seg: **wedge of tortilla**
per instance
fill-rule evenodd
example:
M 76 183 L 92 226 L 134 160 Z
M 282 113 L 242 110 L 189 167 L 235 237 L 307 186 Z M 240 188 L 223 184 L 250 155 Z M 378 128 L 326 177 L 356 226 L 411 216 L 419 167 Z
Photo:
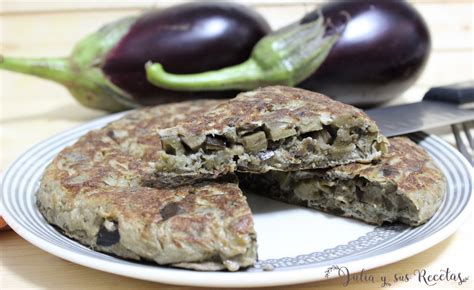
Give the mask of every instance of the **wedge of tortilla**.
M 280 86 L 273 86 L 239 94 L 236 98 L 221 103 L 207 110 L 200 116 L 190 116 L 173 127 L 157 130 L 164 149 L 157 163 L 157 170 L 165 183 L 170 184 L 175 178 L 178 183 L 186 179 L 192 180 L 204 178 L 215 178 L 235 171 L 257 173 L 263 173 L 271 170 L 284 171 L 295 171 L 318 168 L 322 168 L 355 162 L 369 162 L 380 158 L 387 149 L 387 142 L 385 137 L 381 135 L 377 126 L 365 113 L 355 107 L 338 102 L 318 93 L 295 88 Z

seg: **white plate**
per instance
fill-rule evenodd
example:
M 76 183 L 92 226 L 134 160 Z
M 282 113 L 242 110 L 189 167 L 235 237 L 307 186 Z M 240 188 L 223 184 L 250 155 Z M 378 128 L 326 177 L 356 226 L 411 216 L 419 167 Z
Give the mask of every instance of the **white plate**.
M 66 146 L 72 144 L 82 135 L 92 129 L 98 128 L 124 115 L 120 113 L 95 120 L 51 138 L 33 147 L 12 164 L 4 176 L 0 207 L 2 214 L 8 223 L 19 235 L 40 248 L 64 259 L 92 268 L 121 275 L 147 280 L 173 284 L 201 286 L 237 287 L 250 286 L 268 286 L 307 282 L 325 279 L 325 270 L 331 265 L 346 266 L 352 273 L 388 264 L 408 257 L 427 249 L 451 235 L 464 221 L 471 207 L 473 186 L 472 175 L 472 168 L 458 152 L 439 138 L 422 134 L 411 136 L 431 154 L 445 174 L 448 181 L 447 195 L 440 209 L 432 219 L 424 225 L 416 228 L 410 228 L 400 225 L 371 226 L 354 220 L 339 217 L 274 201 L 255 195 L 248 196 L 253 213 L 258 237 L 259 262 L 253 267 L 246 270 L 233 273 L 227 272 L 201 272 L 164 267 L 148 263 L 141 263 L 125 260 L 94 251 L 62 235 L 46 222 L 35 206 L 35 193 L 44 168 L 56 154 Z M 262 271 L 269 266 L 273 267 L 274 271 Z

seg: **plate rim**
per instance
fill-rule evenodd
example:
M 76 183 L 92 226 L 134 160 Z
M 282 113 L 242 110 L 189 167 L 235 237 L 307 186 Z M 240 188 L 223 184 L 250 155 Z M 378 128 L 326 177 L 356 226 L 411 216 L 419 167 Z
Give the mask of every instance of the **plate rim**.
M 42 239 L 37 238 L 35 234 L 24 228 L 6 210 L 4 203 L 5 187 L 12 170 L 22 158 L 34 149 L 66 134 L 72 134 L 76 131 L 92 127 L 90 130 L 98 128 L 94 124 L 115 120 L 131 111 L 126 111 L 98 118 L 56 134 L 32 146 L 12 162 L 7 168 L 1 179 L 2 191 L 0 198 L 0 212 L 5 220 L 16 233 L 33 245 L 51 254 L 61 258 L 86 267 L 118 275 L 144 280 L 175 285 L 180 285 L 208 287 L 258 287 L 296 284 L 324 280 L 324 271 L 328 266 L 288 269 L 273 271 L 251 272 L 200 272 L 181 269 L 160 267 L 152 268 L 144 268 L 140 265 L 118 264 L 112 261 L 104 260 L 97 257 L 85 257 L 80 253 L 65 249 Z M 354 273 L 379 267 L 402 260 L 428 249 L 452 235 L 467 219 L 472 211 L 473 201 L 473 191 L 465 207 L 448 225 L 427 238 L 422 239 L 404 247 L 370 257 L 344 263 L 344 265 Z M 466 159 L 456 150 L 450 146 L 445 147 L 458 157 L 469 172 L 472 177 L 473 169 Z M 425 134 L 444 145 L 450 145 L 438 136 Z M 186 279 L 182 279 L 182 274 L 186 274 Z

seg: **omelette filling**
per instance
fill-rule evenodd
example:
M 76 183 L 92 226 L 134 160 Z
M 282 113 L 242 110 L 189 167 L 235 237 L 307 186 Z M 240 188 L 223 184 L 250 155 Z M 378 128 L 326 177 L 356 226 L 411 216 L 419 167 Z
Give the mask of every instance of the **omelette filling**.
M 366 162 L 379 157 L 381 153 L 386 151 L 386 144 L 380 140 L 381 136 L 370 127 L 338 127 L 333 124 L 329 125 L 324 125 L 315 122 L 317 125 L 292 127 L 285 123 L 275 123 L 258 126 L 249 125 L 245 128 L 236 129 L 236 134 L 218 135 L 209 135 L 202 137 L 179 137 L 173 134 L 161 136 L 164 154 L 156 163 L 157 172 L 172 172 L 176 174 L 194 173 L 215 175 L 228 173 L 236 170 L 244 172 L 266 172 L 270 170 L 276 170 L 287 171 L 303 169 L 320 168 L 354 162 Z
M 303 205 L 309 208 L 317 209 L 337 215 L 359 219 L 368 223 L 380 225 L 384 222 L 393 222 L 397 221 L 416 226 L 418 222 L 409 217 L 416 216 L 416 206 L 404 195 L 396 193 L 398 189 L 396 184 L 388 182 L 381 183 L 368 180 L 362 177 L 334 176 L 329 177 L 323 173 L 319 174 L 315 172 L 301 172 L 294 174 L 273 171 L 262 175 L 248 174 L 239 174 L 240 183 L 243 187 L 267 195 L 272 198 L 286 202 Z
M 374 224 L 380 225 L 384 222 L 390 222 L 401 221 L 405 223 L 412 224 L 409 217 L 414 215 L 416 209 L 413 203 L 408 200 L 405 196 L 397 194 L 397 186 L 394 184 L 381 184 L 374 182 L 370 182 L 364 178 L 359 177 L 354 179 L 341 179 L 337 180 L 315 179 L 296 181 L 293 191 L 295 196 L 301 200 L 307 202 L 307 207 L 326 211 L 338 215 L 355 218 L 361 220 Z

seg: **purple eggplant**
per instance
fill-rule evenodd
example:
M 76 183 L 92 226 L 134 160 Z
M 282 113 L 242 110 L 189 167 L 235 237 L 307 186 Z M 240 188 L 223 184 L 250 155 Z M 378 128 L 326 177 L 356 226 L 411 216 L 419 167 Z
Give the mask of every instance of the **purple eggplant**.
M 267 46 L 266 53 L 259 53 L 263 45 L 264 39 L 257 43 L 249 59 L 241 64 L 214 71 L 196 74 L 173 74 L 167 71 L 159 64 L 147 64 L 148 80 L 157 86 L 184 91 L 234 89 L 244 90 L 272 84 L 294 85 L 322 93 L 347 103 L 364 106 L 378 104 L 397 97 L 417 79 L 427 62 L 431 45 L 429 32 L 420 14 L 409 4 L 403 1 L 381 0 L 361 0 L 357 1 L 332 1 L 324 4 L 318 9 L 304 17 L 300 22 L 291 27 L 297 31 L 306 25 L 313 23 L 318 19 L 325 19 L 325 36 L 338 35 L 337 43 L 329 46 L 334 38 L 322 37 L 316 42 L 289 42 L 288 47 L 273 52 Z M 302 65 L 308 59 L 304 57 L 300 58 L 300 64 L 294 65 L 293 60 L 301 55 L 308 55 L 311 49 L 318 55 L 319 63 L 315 65 Z M 313 30 L 308 30 L 306 36 L 309 40 L 312 36 Z M 312 29 L 320 31 L 321 26 L 315 25 Z M 275 34 L 283 34 L 288 28 Z
M 234 96 L 235 92 L 231 90 L 220 92 L 183 92 L 155 87 L 147 82 L 144 66 L 147 61 L 161 62 L 167 70 L 176 73 L 194 73 L 217 69 L 241 63 L 248 58 L 255 44 L 270 31 L 269 25 L 259 14 L 244 6 L 231 3 L 220 3 L 205 2 L 183 4 L 161 10 L 156 10 L 134 17 L 125 18 L 109 24 L 79 42 L 75 47 L 70 57 L 64 58 L 25 59 L 0 56 L 0 68 L 34 75 L 58 82 L 66 86 L 74 97 L 82 104 L 89 107 L 110 111 L 117 111 L 132 107 L 180 101 L 196 98 L 218 98 Z
M 431 44 L 430 36 L 427 26 L 422 17 L 410 4 L 404 1 L 372 0 L 361 0 L 340 2 L 333 1 L 321 6 L 322 15 L 336 28 L 344 28 L 341 37 L 331 50 L 327 58 L 319 68 L 298 86 L 311 90 L 320 92 L 341 101 L 361 106 L 367 106 L 376 105 L 396 98 L 415 82 L 423 70 L 430 54 Z M 316 11 L 303 18 L 302 23 L 312 21 L 318 17 L 320 11 Z

